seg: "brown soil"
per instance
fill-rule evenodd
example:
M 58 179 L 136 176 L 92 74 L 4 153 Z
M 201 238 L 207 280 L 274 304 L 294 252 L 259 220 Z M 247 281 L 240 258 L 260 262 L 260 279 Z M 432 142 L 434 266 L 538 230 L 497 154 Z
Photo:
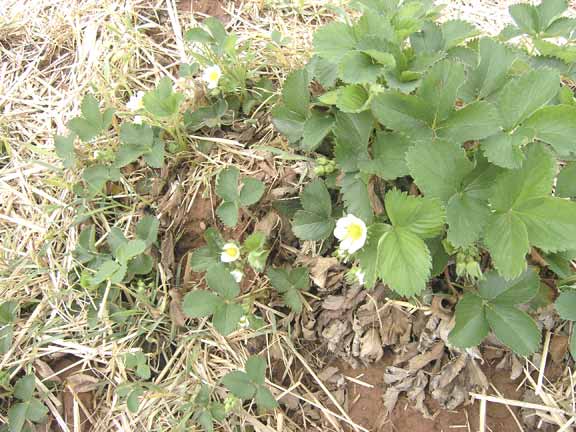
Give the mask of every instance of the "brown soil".
M 370 388 L 348 381 L 347 387 L 349 404 L 349 414 L 354 422 L 374 432 L 451 432 L 456 430 L 469 431 L 479 430 L 479 402 L 452 411 L 439 410 L 432 401 L 427 404 L 434 418 L 426 418 L 418 411 L 410 406 L 408 401 L 401 398 L 390 416 L 385 415 L 385 409 L 382 402 L 383 388 L 383 376 L 387 365 L 384 360 L 366 368 L 352 369 L 343 364 L 338 365 L 344 375 L 375 386 Z M 486 426 L 493 432 L 514 432 L 520 430 L 506 406 L 488 403 L 487 408 Z M 521 395 L 516 391 L 517 383 L 509 379 L 509 371 L 494 370 L 493 365 L 486 364 L 483 370 L 487 377 L 496 387 L 504 397 L 512 399 L 520 399 Z M 514 413 L 518 416 L 517 410 L 513 408 Z

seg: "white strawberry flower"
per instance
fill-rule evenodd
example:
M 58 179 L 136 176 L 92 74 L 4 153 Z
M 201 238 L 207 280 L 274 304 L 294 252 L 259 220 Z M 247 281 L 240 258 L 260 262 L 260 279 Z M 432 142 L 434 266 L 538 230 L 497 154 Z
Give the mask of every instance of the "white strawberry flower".
M 365 244 L 367 236 L 367 228 L 365 222 L 352 214 L 348 214 L 337 221 L 335 230 L 334 231 L 334 236 L 340 240 L 339 250 L 352 254 L 361 249 Z
M 138 115 L 134 117 L 133 122 L 135 124 L 141 125 L 143 122 L 143 117 Z
M 250 322 L 247 316 L 245 315 L 241 317 L 238 324 L 241 329 L 246 329 L 250 327 Z
M 217 87 L 220 79 L 222 75 L 222 71 L 218 65 L 214 65 L 205 69 L 202 75 L 202 79 L 207 85 L 208 89 L 213 89 Z
M 142 91 L 138 91 L 136 94 L 131 96 L 130 99 L 126 105 L 126 107 L 129 111 L 134 112 L 139 110 L 143 108 L 143 98 L 146 92 Z
M 234 270 L 230 272 L 236 282 L 239 283 L 242 281 L 244 274 L 239 270 Z
M 240 248 L 234 243 L 227 243 L 222 247 L 221 260 L 222 262 L 227 263 L 234 262 L 240 258 Z

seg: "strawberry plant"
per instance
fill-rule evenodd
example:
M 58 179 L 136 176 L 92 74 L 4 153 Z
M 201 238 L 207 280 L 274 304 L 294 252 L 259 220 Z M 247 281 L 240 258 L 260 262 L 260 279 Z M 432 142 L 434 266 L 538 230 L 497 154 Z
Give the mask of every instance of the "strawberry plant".
M 509 9 L 517 27 L 513 34 L 528 33 L 533 43 L 510 43 L 504 38 L 482 37 L 473 25 L 459 20 L 436 22 L 438 10 L 429 2 L 390 0 L 358 0 L 352 3 L 361 13 L 360 19 L 329 23 L 315 32 L 313 57 L 305 67 L 290 74 L 283 85 L 281 101 L 273 110 L 273 123 L 295 149 L 318 154 L 318 175 L 327 175 L 326 180 L 315 179 L 302 190 L 299 209 L 292 220 L 294 234 L 302 240 L 338 240 L 338 255 L 353 263 L 369 289 L 380 280 L 400 296 L 416 296 L 424 291 L 432 277 L 444 270 L 446 253 L 452 257 L 447 270 L 460 280 L 465 292 L 456 310 L 456 324 L 450 339 L 454 345 L 465 347 L 478 344 L 490 330 L 517 353 L 526 355 L 538 349 L 540 333 L 531 317 L 517 306 L 534 298 L 539 288 L 538 273 L 528 266 L 527 255 L 533 250 L 550 260 L 550 270 L 572 270 L 564 264 L 576 249 L 576 204 L 568 198 L 574 197 L 572 160 L 576 154 L 576 106 L 568 83 L 575 58 L 542 49 L 545 38 L 561 35 L 569 40 L 557 49 L 570 53 L 574 20 L 560 16 L 568 8 L 565 0 L 544 0 L 539 6 L 515 5 Z M 312 81 L 322 91 L 310 91 Z
M 33 396 L 36 388 L 36 378 L 32 373 L 19 379 L 14 386 L 13 396 L 19 401 L 13 403 L 8 410 L 8 427 L 10 432 L 17 432 L 29 430 L 33 430 L 32 423 L 41 423 L 48 413 L 48 408 L 37 398 Z
M 245 367 L 245 371 L 232 371 L 222 378 L 222 384 L 236 396 L 243 400 L 253 400 L 260 409 L 267 410 L 276 408 L 279 405 L 273 395 L 265 384 L 265 379 L 266 363 L 264 359 L 258 356 L 250 356 L 246 362 Z

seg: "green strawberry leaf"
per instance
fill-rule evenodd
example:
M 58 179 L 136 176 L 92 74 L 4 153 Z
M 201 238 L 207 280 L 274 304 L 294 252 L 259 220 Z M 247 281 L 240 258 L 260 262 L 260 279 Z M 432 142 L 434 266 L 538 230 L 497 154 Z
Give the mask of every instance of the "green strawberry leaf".
M 262 196 L 265 190 L 265 186 L 264 183 L 257 179 L 248 177 L 242 180 L 243 185 L 240 192 L 239 199 L 242 207 L 246 207 L 254 204 L 258 202 Z
M 425 197 L 418 197 L 409 195 L 394 188 L 385 195 L 385 205 L 388 216 L 394 228 L 404 228 L 423 239 L 432 238 L 438 236 L 443 230 L 445 219 L 445 211 L 441 204 L 437 199 Z
M 314 53 L 322 58 L 339 64 L 343 57 L 356 46 L 357 42 L 353 28 L 346 24 L 334 22 L 322 27 L 315 32 L 313 38 Z
M 322 143 L 326 136 L 330 133 L 333 128 L 335 121 L 334 117 L 332 115 L 326 114 L 313 110 L 310 117 L 306 121 L 302 135 L 303 135 L 301 146 L 302 150 L 311 152 L 317 149 Z
M 535 112 L 524 124 L 525 127 L 532 130 L 536 138 L 551 145 L 560 156 L 568 156 L 572 153 L 576 153 L 576 115 L 576 106 L 566 105 L 553 105 L 544 107 Z
M 208 291 L 200 290 L 196 291 L 193 291 L 186 294 L 183 300 L 182 307 L 183 312 L 188 316 L 192 318 L 198 318 L 207 317 L 213 315 L 218 307 L 223 304 L 223 300 L 217 295 Z
M 495 271 L 491 271 L 485 274 L 485 278 L 479 283 L 479 293 L 481 297 L 494 304 L 515 305 L 529 302 L 537 293 L 539 289 L 540 281 L 538 274 L 534 269 L 529 268 L 517 278 L 512 280 L 507 280 L 503 278 Z
M 169 117 L 175 115 L 179 112 L 179 108 L 184 98 L 184 94 L 173 92 L 172 81 L 170 78 L 166 77 L 161 79 L 155 89 L 146 93 L 143 98 L 143 102 L 144 106 L 149 113 L 157 117 Z
M 541 333 L 533 319 L 526 313 L 513 306 L 498 303 L 496 304 L 489 304 L 486 308 L 486 317 L 492 330 L 498 339 L 513 350 L 517 355 L 526 356 L 532 354 L 538 349 L 541 338 Z
M 81 138 L 80 139 L 85 142 L 90 141 L 100 134 L 107 130 L 110 126 L 114 113 L 114 109 L 106 109 L 102 114 L 100 111 L 98 102 L 92 95 L 88 94 L 83 98 L 80 109 L 81 108 L 82 117 L 76 117 L 68 122 L 68 128 Z
M 137 224 L 135 230 L 137 238 L 142 240 L 149 246 L 155 243 L 157 239 L 160 222 L 156 217 L 149 215 L 145 215 Z
M 356 171 L 358 168 L 359 161 L 368 159 L 368 149 L 369 141 L 373 128 L 373 119 L 369 112 L 354 114 L 337 112 L 335 126 L 333 131 L 336 143 L 334 152 L 336 161 L 339 167 L 346 172 Z
M 562 319 L 573 321 L 576 321 L 576 291 L 567 290 L 562 292 L 555 302 L 555 306 L 558 313 Z
M 239 371 L 234 371 L 229 373 L 222 378 L 222 384 L 231 392 L 240 399 L 245 400 L 253 398 L 256 392 L 256 386 L 252 382 L 250 378 L 247 373 Z
M 301 199 L 303 210 L 298 210 L 295 215 L 293 221 L 293 230 L 295 235 L 302 240 L 321 240 L 327 238 L 333 231 L 335 224 L 332 214 L 332 207 L 330 195 L 323 181 L 319 180 L 315 180 L 306 186 L 302 192 Z
M 76 137 L 74 134 L 70 134 L 67 136 L 56 135 L 54 139 L 54 145 L 57 156 L 61 159 L 63 164 L 64 168 L 71 168 L 74 166 L 77 159 L 75 154 L 74 143 Z
M 233 202 L 237 201 L 239 198 L 238 186 L 239 176 L 239 170 L 235 167 L 229 167 L 220 171 L 217 177 L 216 182 L 216 192 L 219 197 L 226 201 Z
M 372 159 L 362 160 L 358 160 L 358 167 L 363 173 L 376 175 L 385 180 L 395 180 L 396 178 L 405 176 L 409 174 L 409 170 L 406 161 L 407 152 L 411 143 L 408 139 L 399 133 L 378 131 L 371 147 L 372 155 Z
M 454 345 L 461 348 L 466 348 L 479 345 L 489 332 L 489 326 L 486 316 L 485 309 L 482 298 L 475 294 L 471 293 L 466 293 L 458 303 L 455 312 L 456 323 L 449 335 L 449 342 Z
M 341 184 L 341 193 L 348 213 L 355 215 L 367 223 L 371 223 L 374 216 L 368 192 L 367 185 L 358 174 L 347 173 L 342 179 Z
M 264 359 L 256 355 L 253 355 L 248 358 L 245 365 L 245 369 L 246 373 L 250 379 L 254 384 L 261 385 L 265 384 L 265 372 L 267 367 L 266 362 Z
M 227 300 L 233 300 L 240 294 L 240 287 L 233 277 L 223 264 L 219 264 L 209 268 L 206 275 L 206 280 L 209 287 Z
M 216 213 L 223 223 L 228 227 L 234 227 L 237 226 L 239 214 L 238 216 L 239 208 L 237 202 L 223 201 L 219 206 L 216 211 Z
M 564 198 L 572 198 L 576 197 L 576 162 L 568 162 L 562 169 L 558 175 L 557 179 L 556 188 L 556 196 Z
M 241 305 L 233 303 L 223 303 L 218 306 L 214 312 L 212 319 L 212 324 L 217 331 L 224 336 L 226 336 L 231 333 L 236 329 L 241 318 L 244 314 L 244 311 Z
M 278 403 L 269 389 L 263 386 L 259 386 L 256 391 L 254 398 L 255 402 L 260 409 L 267 410 L 271 410 L 278 407 Z

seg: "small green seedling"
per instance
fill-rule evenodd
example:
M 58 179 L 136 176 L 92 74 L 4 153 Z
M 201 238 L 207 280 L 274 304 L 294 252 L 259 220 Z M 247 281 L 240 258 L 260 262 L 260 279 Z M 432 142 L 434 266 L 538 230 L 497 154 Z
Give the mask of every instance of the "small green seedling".
M 185 314 L 192 318 L 212 317 L 212 323 L 215 329 L 220 333 L 225 336 L 233 332 L 238 326 L 240 320 L 244 314 L 244 309 L 238 302 L 237 298 L 240 293 L 240 287 L 224 264 L 217 264 L 211 266 L 208 270 L 206 276 L 206 281 L 211 291 L 205 290 L 198 290 L 190 292 L 184 297 L 182 308 Z
M 456 307 L 456 324 L 449 336 L 450 343 L 460 347 L 469 347 L 477 345 L 488 335 L 489 330 L 493 331 L 497 338 L 512 349 L 516 354 L 526 356 L 537 350 L 541 337 L 540 331 L 535 322 L 527 313 L 519 309 L 517 305 L 529 302 L 538 293 L 540 281 L 537 272 L 529 267 L 524 273 L 514 280 L 508 281 L 500 276 L 494 271 L 485 274 L 485 279 L 479 283 L 478 293 L 470 292 L 466 293 Z
M 260 409 L 265 410 L 270 410 L 275 408 L 279 405 L 270 390 L 265 385 L 265 379 L 266 363 L 264 359 L 258 356 L 250 356 L 245 365 L 245 372 L 241 371 L 237 371 L 231 372 L 222 378 L 222 384 L 236 396 L 243 400 L 253 400 Z
M 309 290 L 309 272 L 307 268 L 299 268 L 289 269 L 271 268 L 269 269 L 267 275 L 272 285 L 282 296 L 284 302 L 294 313 L 300 313 L 302 309 L 302 303 L 301 292 Z
M 30 423 L 40 423 L 44 419 L 48 412 L 48 410 L 40 400 L 34 397 L 34 393 L 36 386 L 35 377 L 32 373 L 19 379 L 16 383 L 13 395 L 19 402 L 14 403 L 8 410 L 8 421 L 10 432 L 18 432 L 27 430 L 31 427 Z
M 88 94 L 83 99 L 81 105 L 81 110 L 82 116 L 74 118 L 68 122 L 68 128 L 78 136 L 82 141 L 87 142 L 91 141 L 99 135 L 107 131 L 111 124 L 115 110 L 112 108 L 107 108 L 101 113 L 98 102 L 93 95 Z
M 208 385 L 203 384 L 195 398 L 194 403 L 195 412 L 193 416 L 193 421 L 203 427 L 205 432 L 213 432 L 214 428 L 214 422 L 222 422 L 226 417 L 226 410 L 224 404 L 217 402 L 211 400 L 211 389 Z
M 240 186 L 239 180 L 239 170 L 235 167 L 231 167 L 223 170 L 219 173 L 216 182 L 216 192 L 221 199 L 222 197 L 222 202 L 217 210 L 217 214 L 225 225 L 229 227 L 234 227 L 238 222 L 238 214 L 240 209 L 254 204 L 259 201 L 263 194 L 265 189 L 264 184 L 259 180 L 248 177 L 243 178 Z
M 151 371 L 148 365 L 147 359 L 143 352 L 139 351 L 134 353 L 127 353 L 124 357 L 124 366 L 129 369 L 135 369 L 135 372 L 138 377 L 144 380 L 149 380 L 151 376 Z

